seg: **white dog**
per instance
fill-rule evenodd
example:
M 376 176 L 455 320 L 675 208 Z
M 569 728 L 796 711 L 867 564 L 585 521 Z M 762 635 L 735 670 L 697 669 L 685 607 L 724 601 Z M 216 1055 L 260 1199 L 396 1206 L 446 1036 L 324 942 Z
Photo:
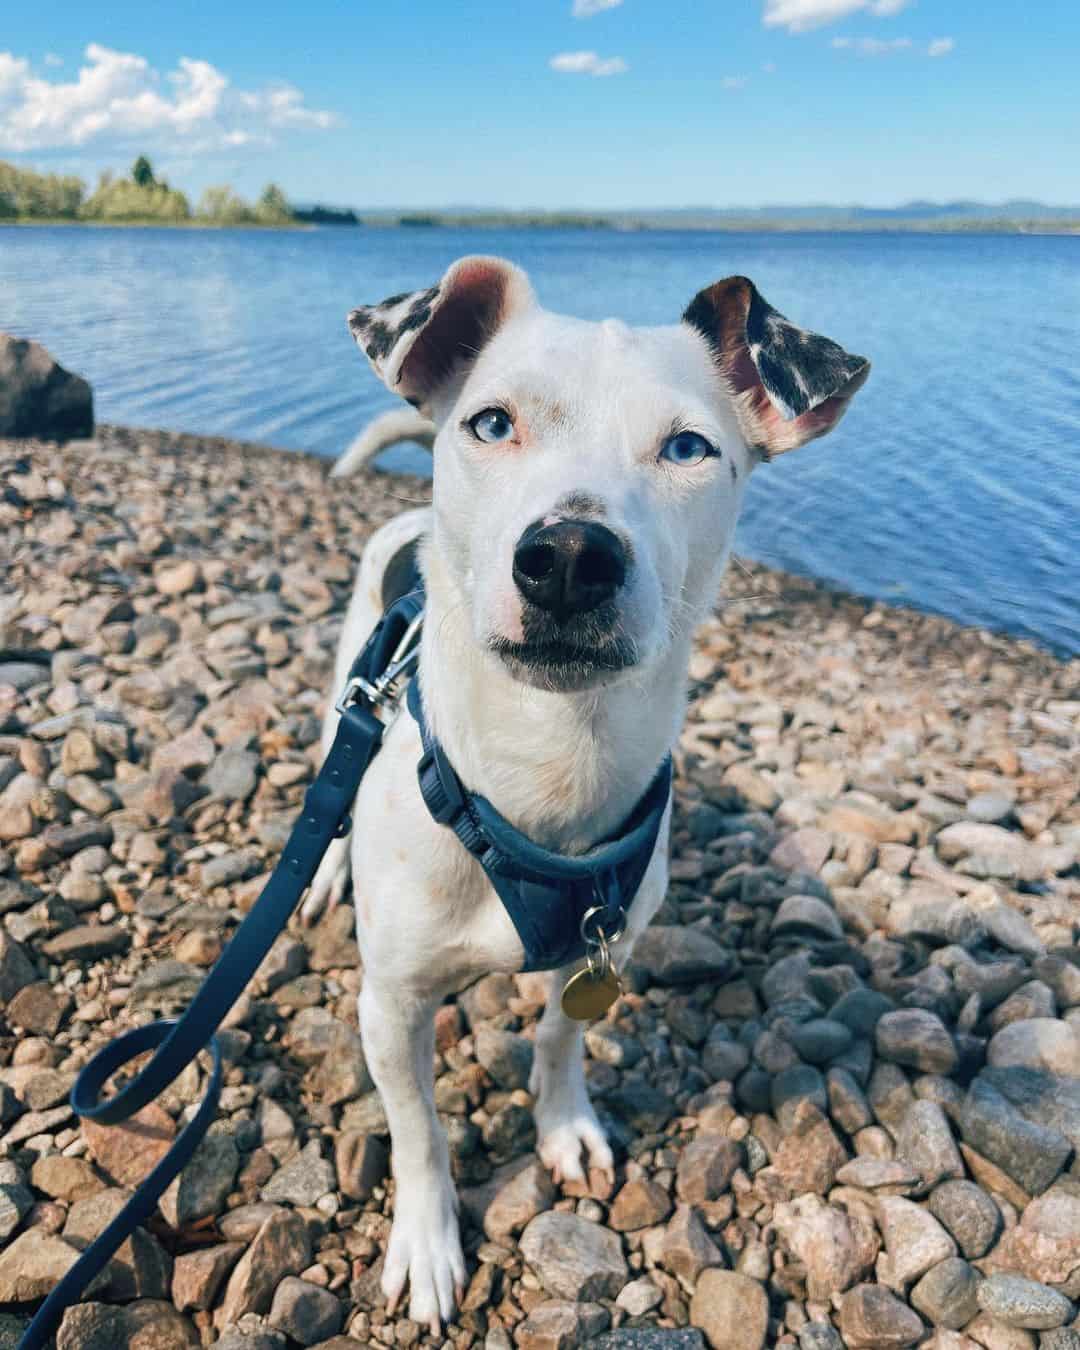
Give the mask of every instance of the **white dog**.
M 782 318 L 742 276 L 701 290 L 677 324 L 633 329 L 614 319 L 594 324 L 544 312 L 520 269 L 500 259 L 473 257 L 454 263 L 435 287 L 352 312 L 349 326 L 381 379 L 416 408 L 380 419 L 338 467 L 347 471 L 398 438 L 434 439 L 433 505 L 401 516 L 376 532 L 366 549 L 341 639 L 336 675 L 338 690 L 414 547 L 427 593 L 418 678 L 425 720 L 463 783 L 539 846 L 579 856 L 618 832 L 657 775 L 681 729 L 693 629 L 714 606 L 747 481 L 754 465 L 830 431 L 869 372 L 868 362 Z M 518 929 L 479 863 L 427 809 L 416 780 L 421 744 L 417 721 L 406 713 L 395 721 L 358 794 L 351 840 L 331 845 L 304 908 L 307 919 L 342 898 L 351 864 L 364 976 L 359 1019 L 369 1067 L 383 1099 L 392 1136 L 395 1214 L 382 1282 L 391 1310 L 410 1284 L 410 1317 L 438 1334 L 466 1280 L 446 1143 L 433 1103 L 433 1013 L 444 999 L 488 972 L 521 970 L 525 956 Z M 610 1171 L 613 1158 L 586 1093 L 581 1028 L 559 1006 L 572 966 L 554 972 L 551 1000 L 537 1031 L 533 1079 L 539 1154 L 557 1178 L 582 1178 L 584 1165 Z M 661 902 L 667 882 L 668 800 L 654 848 L 612 955 L 620 968 Z M 338 716 L 329 713 L 325 735 L 332 740 Z

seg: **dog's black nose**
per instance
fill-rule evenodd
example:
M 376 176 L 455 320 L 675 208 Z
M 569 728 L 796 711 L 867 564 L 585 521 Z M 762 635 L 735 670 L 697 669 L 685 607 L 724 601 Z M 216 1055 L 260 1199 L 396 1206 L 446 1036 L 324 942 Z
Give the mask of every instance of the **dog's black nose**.
M 513 566 L 513 577 L 522 597 L 560 620 L 595 609 L 610 599 L 625 580 L 627 565 L 626 550 L 617 535 L 605 526 L 589 521 L 561 521 L 551 525 L 533 524 L 524 531 L 516 545 Z

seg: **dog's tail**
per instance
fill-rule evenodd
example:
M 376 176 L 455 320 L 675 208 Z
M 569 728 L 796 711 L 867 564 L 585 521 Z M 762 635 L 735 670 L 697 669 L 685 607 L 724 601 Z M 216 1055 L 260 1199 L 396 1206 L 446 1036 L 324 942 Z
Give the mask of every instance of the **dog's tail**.
M 435 426 L 415 410 L 402 408 L 383 413 L 368 424 L 336 462 L 331 471 L 331 477 L 345 477 L 354 473 L 372 460 L 383 450 L 402 441 L 414 441 L 430 450 L 434 446 Z

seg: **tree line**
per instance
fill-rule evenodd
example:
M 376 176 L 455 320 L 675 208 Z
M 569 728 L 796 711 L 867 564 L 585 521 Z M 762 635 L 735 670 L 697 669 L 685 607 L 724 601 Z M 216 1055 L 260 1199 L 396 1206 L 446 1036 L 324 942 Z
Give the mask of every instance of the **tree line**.
M 88 194 L 85 182 L 77 176 L 40 173 L 0 161 L 0 220 L 63 220 L 120 223 L 203 223 L 217 225 L 287 225 L 307 214 L 294 212 L 281 188 L 272 183 L 267 185 L 255 203 L 249 203 L 227 186 L 208 187 L 193 211 L 186 195 L 156 176 L 148 158 L 140 154 L 128 177 L 118 177 L 107 171 L 100 174 L 96 188 Z

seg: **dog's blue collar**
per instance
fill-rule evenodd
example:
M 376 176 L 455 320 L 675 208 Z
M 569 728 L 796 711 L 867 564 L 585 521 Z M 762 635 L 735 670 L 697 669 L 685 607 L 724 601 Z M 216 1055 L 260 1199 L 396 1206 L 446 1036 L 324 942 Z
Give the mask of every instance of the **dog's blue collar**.
M 618 832 L 583 856 L 567 856 L 543 849 L 505 819 L 486 798 L 465 788 L 441 746 L 432 736 L 424 715 L 419 682 L 414 679 L 408 688 L 407 703 L 421 734 L 424 752 L 418 766 L 419 787 L 433 819 L 451 829 L 471 855 L 477 859 L 500 898 L 522 942 L 525 954 L 524 971 L 552 970 L 573 963 L 586 955 L 581 922 L 588 911 L 600 906 L 600 925 L 608 935 L 620 929 L 651 860 L 670 793 L 672 770 L 670 755 L 664 759 L 648 788 Z

